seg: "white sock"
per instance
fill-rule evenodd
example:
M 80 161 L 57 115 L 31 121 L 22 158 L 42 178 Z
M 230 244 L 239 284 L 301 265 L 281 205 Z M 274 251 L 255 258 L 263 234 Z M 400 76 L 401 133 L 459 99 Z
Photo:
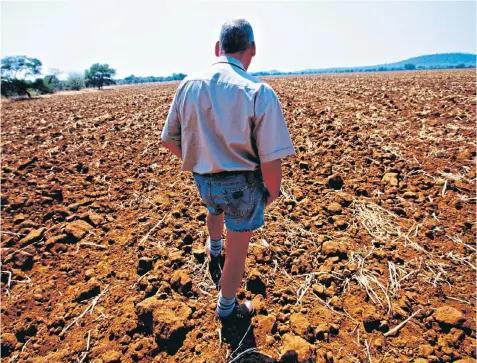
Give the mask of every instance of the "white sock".
M 217 307 L 216 311 L 219 316 L 223 318 L 226 317 L 231 314 L 234 309 L 235 305 L 235 299 L 236 301 L 235 295 L 231 298 L 230 299 L 222 296 L 222 294 L 220 291 L 217 303 Z
M 222 250 L 222 239 L 216 240 L 214 240 L 210 238 L 208 238 L 207 243 L 207 245 L 209 248 L 211 256 L 215 257 L 219 256 Z

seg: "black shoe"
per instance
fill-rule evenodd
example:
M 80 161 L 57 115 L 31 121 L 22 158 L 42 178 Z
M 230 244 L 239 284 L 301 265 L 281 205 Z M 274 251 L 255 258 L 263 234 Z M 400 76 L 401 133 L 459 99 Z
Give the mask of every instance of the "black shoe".
M 237 302 L 233 311 L 229 316 L 222 318 L 216 313 L 216 314 L 222 325 L 221 330 L 221 334 L 224 341 L 231 345 L 231 346 L 236 353 L 241 353 L 235 350 L 240 346 L 244 349 L 249 346 L 254 347 L 254 342 L 253 329 L 251 329 L 251 320 L 255 310 L 253 303 L 250 301 L 246 301 L 245 303 L 239 304 Z
M 216 313 L 220 321 L 224 324 L 244 322 L 250 322 L 251 319 L 255 312 L 255 308 L 252 301 L 248 300 L 243 303 L 239 305 L 237 300 L 235 306 L 231 314 L 223 318 Z

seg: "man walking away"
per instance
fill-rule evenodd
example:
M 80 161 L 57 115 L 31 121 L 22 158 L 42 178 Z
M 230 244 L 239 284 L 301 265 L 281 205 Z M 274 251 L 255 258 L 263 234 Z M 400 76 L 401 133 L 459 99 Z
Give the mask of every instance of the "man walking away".
M 270 86 L 246 72 L 256 52 L 252 26 L 245 20 L 239 19 L 227 22 L 222 26 L 219 40 L 216 44 L 215 51 L 218 61 L 202 73 L 185 78 L 177 90 L 162 133 L 162 142 L 169 150 L 182 160 L 182 171 L 191 171 L 200 195 L 208 210 L 207 221 L 209 236 L 206 246 L 210 266 L 217 266 L 222 250 L 222 235 L 225 220 L 227 246 L 225 262 L 220 282 L 216 312 L 224 323 L 233 317 L 249 319 L 255 311 L 251 300 L 240 305 L 236 304 L 236 293 L 242 282 L 249 241 L 253 231 L 264 225 L 264 208 L 279 196 L 281 181 L 281 158 L 294 154 L 294 149 L 277 95 Z

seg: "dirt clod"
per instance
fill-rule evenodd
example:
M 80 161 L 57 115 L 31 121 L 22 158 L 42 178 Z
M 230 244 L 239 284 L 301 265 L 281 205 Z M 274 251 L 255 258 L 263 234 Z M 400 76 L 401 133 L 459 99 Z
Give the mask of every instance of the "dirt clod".
M 322 253 L 328 256 L 337 256 L 344 257 L 347 255 L 348 251 L 348 245 L 346 241 L 347 240 L 330 240 L 332 241 L 327 241 L 323 243 L 322 248 Z
M 76 298 L 76 301 L 81 301 L 89 299 L 99 294 L 101 289 L 101 286 L 98 280 L 94 278 L 91 278 L 87 283 L 79 288 L 79 292 Z
M 290 325 L 293 332 L 305 339 L 309 338 L 310 332 L 310 324 L 307 319 L 303 314 L 299 313 L 295 313 L 290 316 Z
M 170 281 L 172 288 L 183 295 L 187 295 L 191 292 L 192 284 L 192 280 L 189 274 L 184 270 L 178 270 L 173 273 L 173 274 Z
M 333 202 L 326 207 L 327 211 L 328 211 L 333 214 L 340 214 L 342 211 L 342 207 L 339 203 Z
M 282 336 L 282 346 L 281 351 L 282 355 L 281 359 L 284 360 L 288 358 L 296 357 L 300 363 L 301 362 L 312 359 L 314 354 L 311 344 L 304 339 L 291 333 L 287 333 Z
M 104 363 L 119 363 L 121 360 L 122 355 L 120 351 L 109 351 L 105 353 L 104 353 L 101 358 Z
M 45 242 L 45 246 L 47 249 L 51 249 L 52 248 L 57 244 L 65 243 L 67 241 L 68 237 L 66 234 L 62 234 L 48 238 Z
M 28 270 L 32 268 L 33 264 L 33 255 L 29 253 L 24 251 L 19 251 L 21 252 L 16 253 L 13 258 L 15 266 L 23 270 Z
M 437 322 L 453 326 L 460 326 L 465 322 L 465 318 L 462 312 L 450 306 L 446 305 L 438 308 L 433 315 L 434 318 Z
M 397 173 L 387 173 L 383 176 L 382 181 L 382 182 L 384 185 L 388 185 L 394 187 L 399 186 L 398 175 Z
M 20 242 L 19 242 L 21 247 L 24 247 L 37 241 L 42 237 L 45 231 L 45 228 L 43 227 L 41 228 L 32 230 L 27 236 L 20 240 Z
M 17 339 L 14 334 L 10 333 L 2 333 L 1 336 L 1 355 L 2 357 L 6 357 L 10 355 L 10 354 L 13 350 L 18 342 Z
M 251 292 L 255 294 L 258 294 L 265 295 L 266 291 L 266 285 L 263 280 L 262 274 L 257 270 L 259 269 L 252 269 L 249 274 L 248 280 L 247 283 L 247 289 Z
M 255 333 L 257 337 L 263 337 L 267 335 L 272 333 L 275 327 L 276 321 L 276 317 L 273 315 L 265 316 L 259 315 L 256 319 L 256 324 Z
M 77 220 L 68 224 L 65 228 L 65 232 L 72 237 L 77 240 L 81 240 L 86 234 L 94 229 L 95 228 L 85 221 L 81 220 Z
M 181 347 L 186 336 L 191 327 L 191 323 L 189 319 L 193 311 L 185 304 L 177 301 L 165 300 L 160 300 L 155 296 L 146 299 L 137 305 L 136 310 L 138 316 L 143 325 L 153 333 L 158 343 L 160 349 L 173 353 Z

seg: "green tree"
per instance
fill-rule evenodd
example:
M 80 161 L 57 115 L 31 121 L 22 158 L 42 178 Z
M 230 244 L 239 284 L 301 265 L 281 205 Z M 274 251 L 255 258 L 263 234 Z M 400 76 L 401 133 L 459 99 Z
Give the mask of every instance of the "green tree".
M 20 56 L 12 56 L 4 57 L 1 62 L 1 74 L 2 78 L 11 79 L 26 79 L 32 76 L 40 75 L 42 65 L 41 61 L 36 58 L 32 58 L 22 55 Z
M 406 63 L 404 66 L 405 70 L 415 70 L 416 68 L 415 64 L 410 63 Z
M 101 89 L 106 85 L 116 84 L 113 78 L 116 74 L 116 70 L 111 68 L 108 64 L 102 64 L 96 63 L 91 66 L 90 69 L 86 70 L 84 75 L 86 87 L 98 87 L 96 88 Z
M 1 79 L 2 85 L 1 90 L 1 94 L 7 97 L 13 95 L 27 95 L 30 99 L 31 97 L 30 89 L 44 91 L 45 87 L 43 81 L 40 77 L 34 81 L 29 80 L 33 77 L 41 74 L 41 70 L 42 64 L 40 60 L 22 55 L 19 56 L 10 56 L 2 58 L 1 63 Z

